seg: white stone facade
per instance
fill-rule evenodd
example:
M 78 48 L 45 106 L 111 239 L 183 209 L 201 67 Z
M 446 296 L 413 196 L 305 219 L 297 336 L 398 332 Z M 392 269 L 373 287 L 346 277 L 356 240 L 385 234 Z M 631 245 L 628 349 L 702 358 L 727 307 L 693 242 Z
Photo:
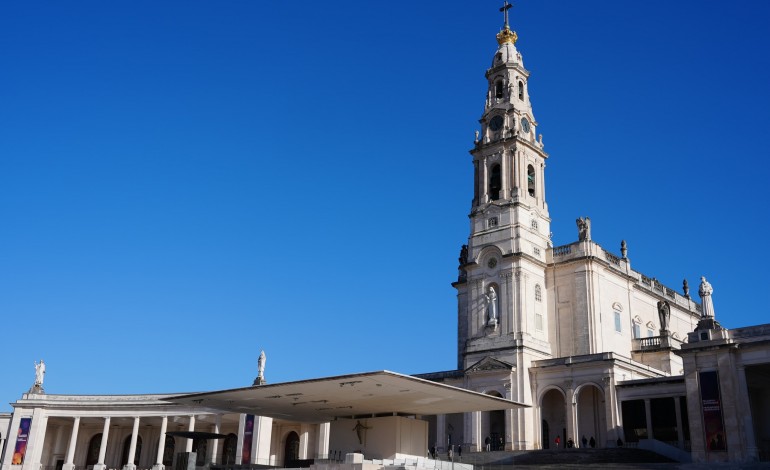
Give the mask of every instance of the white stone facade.
M 488 88 L 480 132 L 473 149 L 474 185 L 469 242 L 461 250 L 458 280 L 454 284 L 458 300 L 458 370 L 420 376 L 480 392 L 503 396 L 532 406 L 528 409 L 437 417 L 431 424 L 431 439 L 440 450 L 449 445 L 462 445 L 467 451 L 536 449 L 554 447 L 557 435 L 562 446 L 570 439 L 578 446 L 652 445 L 667 446 L 673 458 L 690 459 L 691 431 L 687 416 L 693 422 L 692 450 L 696 460 L 705 460 L 696 414 L 699 408 L 698 384 L 690 377 L 699 367 L 683 349 L 703 318 L 700 304 L 691 298 L 685 285 L 682 294 L 632 269 L 624 241 L 618 255 L 592 241 L 590 219 L 577 219 L 577 242 L 557 247 L 551 246 L 545 186 L 545 159 L 542 138 L 535 139 L 536 127 L 527 84 L 529 74 L 515 45 L 515 35 L 506 28 L 497 36 L 500 45 L 486 74 Z M 722 460 L 753 460 L 759 456 L 757 449 L 724 454 Z M 767 440 L 765 425 L 761 437 L 746 439 L 736 432 L 731 433 L 733 449 L 749 442 Z M 728 334 L 713 329 L 702 332 L 709 339 L 724 339 Z M 756 406 L 766 423 L 768 405 L 766 401 Z M 624 428 L 623 413 L 635 418 L 634 426 Z M 713 359 L 726 377 L 735 371 Z M 490 309 L 490 291 L 496 292 L 496 309 Z M 722 391 L 737 397 L 733 386 L 727 384 Z M 727 423 L 735 428 L 750 428 L 750 423 Z M 766 364 L 767 345 L 757 353 Z

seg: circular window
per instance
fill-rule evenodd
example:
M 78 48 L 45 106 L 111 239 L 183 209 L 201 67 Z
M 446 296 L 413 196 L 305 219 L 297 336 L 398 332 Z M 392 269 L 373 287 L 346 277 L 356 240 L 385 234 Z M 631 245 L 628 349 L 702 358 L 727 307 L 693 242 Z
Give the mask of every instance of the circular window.
M 495 258 L 490 258 L 487 263 L 487 265 L 490 269 L 495 267 L 497 264 L 497 259 Z

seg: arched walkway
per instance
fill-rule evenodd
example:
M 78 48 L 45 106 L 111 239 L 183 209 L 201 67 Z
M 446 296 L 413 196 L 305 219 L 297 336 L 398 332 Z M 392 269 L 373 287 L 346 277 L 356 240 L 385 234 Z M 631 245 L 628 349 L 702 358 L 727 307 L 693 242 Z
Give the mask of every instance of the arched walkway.
M 588 384 L 580 388 L 576 397 L 577 413 L 577 430 L 575 438 L 576 443 L 580 446 L 584 446 L 583 439 L 585 437 L 586 447 L 591 447 L 590 443 L 593 442 L 595 447 L 604 447 L 606 440 L 605 434 L 607 426 L 606 425 L 604 401 L 603 393 L 598 387 L 593 384 Z
M 559 447 L 563 447 L 566 440 L 565 436 L 566 432 L 566 400 L 564 395 L 559 389 L 550 389 L 542 396 L 540 404 L 541 418 L 541 448 L 546 449 L 555 447 L 555 441 L 558 435 L 560 442 Z

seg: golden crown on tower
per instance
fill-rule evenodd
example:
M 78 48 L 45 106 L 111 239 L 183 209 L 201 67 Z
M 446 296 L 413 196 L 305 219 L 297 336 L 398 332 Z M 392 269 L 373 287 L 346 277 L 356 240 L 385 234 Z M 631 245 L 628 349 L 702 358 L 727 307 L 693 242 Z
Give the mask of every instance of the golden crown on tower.
M 502 30 L 496 35 L 498 44 L 501 45 L 508 43 L 515 44 L 518 38 L 517 33 L 509 29 L 507 24 L 503 30 Z

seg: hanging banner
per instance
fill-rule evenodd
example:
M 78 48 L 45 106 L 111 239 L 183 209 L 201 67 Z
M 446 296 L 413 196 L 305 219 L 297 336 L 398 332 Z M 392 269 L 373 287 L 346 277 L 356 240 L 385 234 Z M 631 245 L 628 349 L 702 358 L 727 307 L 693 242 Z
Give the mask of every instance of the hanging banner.
M 21 418 L 20 421 L 17 437 L 11 464 L 14 465 L 19 465 L 23 464 L 27 448 L 30 427 L 32 418 Z
M 254 423 L 255 415 L 245 415 L 245 421 L 242 454 L 242 465 L 246 465 L 251 463 L 250 457 L 251 457 L 252 442 L 253 436 Z
M 722 414 L 718 375 L 717 371 L 699 372 L 702 408 L 705 439 L 707 451 L 726 451 L 726 439 Z

